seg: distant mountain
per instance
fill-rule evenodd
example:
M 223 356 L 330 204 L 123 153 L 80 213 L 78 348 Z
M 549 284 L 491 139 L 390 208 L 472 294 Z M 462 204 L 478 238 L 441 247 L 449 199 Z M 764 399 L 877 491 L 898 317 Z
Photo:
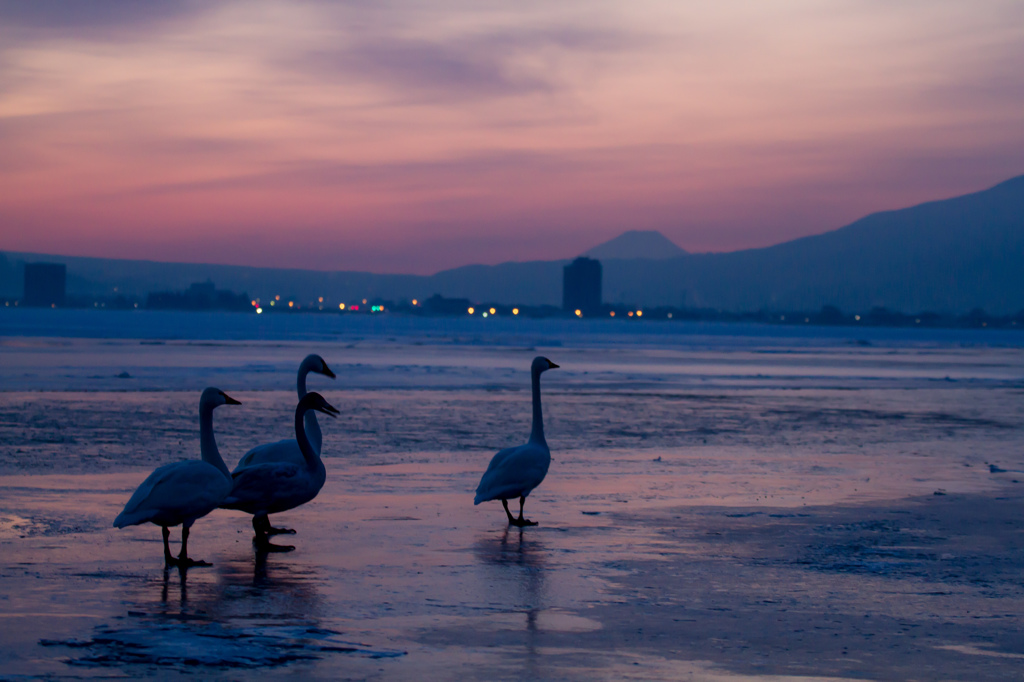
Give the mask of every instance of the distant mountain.
M 720 308 L 727 310 L 813 310 L 831 304 L 847 311 L 865 311 L 877 305 L 903 311 L 965 312 L 980 307 L 993 314 L 1015 313 L 1024 309 L 1024 175 L 981 192 L 904 209 L 872 214 L 838 230 L 765 248 L 728 253 L 691 255 L 667 261 L 610 263 L 605 269 L 605 295 L 608 300 Z
M 810 311 L 832 304 L 847 312 L 867 311 L 876 306 L 907 312 L 963 313 L 979 307 L 992 314 L 1016 313 L 1024 309 L 1024 175 L 981 192 L 904 209 L 873 214 L 837 230 L 760 249 L 714 254 L 687 254 L 656 232 L 628 232 L 585 253 L 604 262 L 604 300 L 614 303 L 715 308 L 732 311 Z M 115 286 L 124 295 L 143 296 L 151 291 L 184 289 L 193 282 L 212 279 L 218 287 L 268 299 L 275 294 L 305 302 L 321 296 L 332 302 L 378 297 L 393 300 L 441 296 L 527 305 L 560 304 L 562 267 L 569 261 L 543 261 L 465 266 L 427 276 L 312 271 L 64 257 L 36 254 L 0 253 L 0 296 L 21 296 L 23 263 L 38 261 L 65 262 L 68 266 L 68 290 L 71 295 L 112 295 Z
M 686 255 L 686 251 L 681 248 L 658 231 L 644 231 L 630 230 L 585 252 L 584 256 L 600 260 L 625 259 L 666 259 Z
M 413 275 L 385 275 L 361 272 L 332 272 L 206 264 L 196 264 L 61 256 L 35 253 L 0 252 L 0 296 L 21 297 L 23 285 L 23 263 L 28 262 L 54 262 L 67 264 L 67 290 L 71 296 L 108 296 L 121 295 L 143 298 L 152 291 L 185 291 L 192 283 L 210 280 L 219 288 L 266 299 L 277 295 L 302 302 L 314 300 L 321 296 L 335 300 L 352 301 L 358 298 L 372 298 L 397 299 L 408 295 L 422 296 L 416 285 L 426 278 Z

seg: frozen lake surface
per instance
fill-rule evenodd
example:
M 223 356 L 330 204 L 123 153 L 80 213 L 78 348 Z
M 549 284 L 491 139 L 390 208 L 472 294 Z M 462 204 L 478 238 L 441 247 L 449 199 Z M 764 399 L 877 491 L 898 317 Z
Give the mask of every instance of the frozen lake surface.
M 1018 679 L 1023 660 L 1024 550 L 1024 343 L 1017 333 L 511 320 L 477 320 L 2 310 L 0 328 L 0 676 L 59 678 L 174 676 L 233 679 L 245 676 L 339 679 L 781 679 Z M 215 432 L 229 467 L 253 444 L 289 436 L 297 363 L 309 351 L 322 354 L 339 378 L 311 377 L 310 384 L 343 412 L 324 426 L 328 482 L 316 501 L 279 517 L 296 530 L 294 553 L 255 556 L 247 516 L 222 510 L 196 522 L 189 550 L 215 567 L 164 572 L 156 526 L 115 530 L 109 525 L 136 485 L 157 465 L 198 455 L 197 402 L 202 387 L 215 384 L 244 403 L 215 412 Z M 494 450 L 524 441 L 529 431 L 529 361 L 541 353 L 563 367 L 543 375 L 546 427 L 554 459 L 547 479 L 526 504 L 537 528 L 506 530 L 499 504 L 472 505 L 472 491 Z

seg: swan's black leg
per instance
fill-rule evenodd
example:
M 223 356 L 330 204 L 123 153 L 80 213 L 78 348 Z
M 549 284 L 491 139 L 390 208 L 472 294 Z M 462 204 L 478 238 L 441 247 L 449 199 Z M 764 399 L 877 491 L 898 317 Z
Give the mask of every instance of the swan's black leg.
M 509 525 L 516 525 L 516 519 L 512 515 L 508 507 L 507 500 L 503 498 L 501 501 L 505 512 L 508 518 Z
M 267 515 L 261 514 L 253 517 L 252 525 L 255 531 L 254 544 L 259 552 L 286 552 L 294 550 L 294 546 L 282 545 L 275 545 L 269 542 L 269 537 L 272 533 L 272 528 Z
M 182 537 L 181 550 L 177 562 L 178 566 L 186 568 L 196 566 L 212 566 L 211 563 L 201 560 L 196 560 L 190 559 L 187 555 L 187 542 L 189 535 L 191 529 L 187 526 L 183 525 L 182 530 Z
M 169 541 L 170 531 L 168 527 L 162 526 L 162 533 L 164 552 L 165 566 L 177 565 L 177 561 L 171 554 L 169 546 Z
M 520 511 L 518 519 L 513 520 L 512 523 L 518 527 L 533 526 L 538 525 L 538 522 L 534 522 L 524 518 L 523 513 L 523 509 L 525 502 L 525 496 L 520 496 Z

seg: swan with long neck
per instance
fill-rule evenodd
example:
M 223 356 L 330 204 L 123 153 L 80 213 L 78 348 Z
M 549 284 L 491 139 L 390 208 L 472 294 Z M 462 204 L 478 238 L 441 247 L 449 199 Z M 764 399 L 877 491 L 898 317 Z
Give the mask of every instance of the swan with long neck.
M 326 481 L 326 470 L 318 452 L 314 449 L 306 430 L 306 415 L 311 411 L 318 411 L 335 418 L 339 412 L 318 393 L 310 392 L 299 401 L 295 412 L 294 425 L 297 443 L 303 458 L 301 462 L 283 461 L 255 464 L 238 469 L 232 474 L 233 484 L 231 491 L 220 505 L 223 508 L 239 510 L 253 515 L 252 525 L 256 534 L 255 541 L 259 548 L 270 551 L 289 551 L 295 547 L 271 545 L 268 538 L 275 531 L 270 524 L 269 515 L 293 509 L 315 498 Z
M 244 455 L 236 466 L 234 473 L 247 466 L 275 462 L 288 462 L 301 463 L 304 459 L 296 439 L 287 439 L 254 447 Z M 307 394 L 307 376 L 311 373 L 321 374 L 335 380 L 336 376 L 320 355 L 310 354 L 301 361 L 298 371 L 296 386 L 299 401 Z M 322 451 L 322 434 L 314 410 L 305 415 L 305 430 L 311 445 L 318 454 Z
M 537 525 L 537 523 L 524 518 L 523 511 L 526 497 L 544 480 L 550 464 L 550 453 L 544 434 L 540 386 L 540 376 L 544 371 L 560 367 L 546 358 L 537 356 L 531 364 L 532 400 L 533 413 L 531 433 L 527 444 L 499 451 L 492 459 L 477 488 L 474 504 L 492 500 L 500 499 L 510 524 L 519 527 Z M 520 508 L 518 518 L 512 516 L 507 501 L 519 497 Z
M 150 522 L 160 526 L 162 530 L 165 564 L 183 567 L 212 565 L 206 562 L 190 559 L 187 555 L 187 543 L 191 527 L 195 521 L 217 508 L 232 489 L 231 475 L 219 452 L 213 432 L 213 410 L 220 405 L 236 405 L 241 404 L 218 389 L 210 387 L 203 391 L 199 406 L 201 460 L 180 461 L 162 466 L 153 471 L 137 489 L 112 524 L 118 528 Z M 169 527 L 182 525 L 181 549 L 177 558 L 171 555 L 169 544 Z

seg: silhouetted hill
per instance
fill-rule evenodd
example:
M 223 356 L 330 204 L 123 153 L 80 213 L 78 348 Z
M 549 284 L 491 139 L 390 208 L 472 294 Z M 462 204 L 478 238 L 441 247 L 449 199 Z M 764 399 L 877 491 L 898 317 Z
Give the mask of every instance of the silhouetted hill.
M 686 251 L 681 248 L 658 231 L 641 231 L 631 230 L 590 249 L 581 255 L 599 260 L 626 259 L 666 259 L 686 255 Z
M 637 300 L 649 305 L 664 304 L 713 307 L 728 310 L 812 310 L 829 303 L 845 310 L 865 310 L 875 306 L 911 311 L 929 310 L 959 312 L 981 307 L 991 313 L 1014 313 L 1024 308 L 1024 175 L 981 192 L 899 210 L 873 214 L 838 230 L 765 248 L 730 253 L 690 255 L 672 261 L 610 264 L 605 271 L 605 290 L 608 300 Z
M 866 311 L 878 305 L 896 310 L 962 313 L 980 307 L 992 314 L 1012 314 L 1024 309 L 1024 179 L 1023 175 L 981 192 L 870 215 L 838 230 L 761 249 L 717 254 L 684 254 L 669 258 L 604 258 L 604 299 L 614 303 L 713 308 L 730 311 L 783 310 L 816 310 L 827 304 L 849 311 Z M 560 304 L 563 260 L 464 266 L 427 276 L 293 270 L 66 257 L 38 254 L 0 253 L 0 296 L 21 296 L 23 262 L 42 261 L 68 264 L 68 294 L 101 295 L 122 294 L 141 297 L 154 290 L 183 289 L 193 282 L 210 279 L 223 288 L 265 298 L 278 294 L 305 302 L 324 296 L 332 301 L 379 297 L 392 300 L 428 297 L 436 293 L 447 297 L 525 305 Z M 658 233 L 627 233 L 586 253 L 592 254 L 612 245 L 658 244 Z
M 0 255 L 0 296 L 18 297 L 22 292 L 22 274 L 24 262 L 43 261 L 65 263 L 68 269 L 67 284 L 68 294 L 80 296 L 108 296 L 119 294 L 144 298 L 149 292 L 186 289 L 196 281 L 213 280 L 219 288 L 236 291 L 246 291 L 255 297 L 269 298 L 275 295 L 306 301 L 329 295 L 349 300 L 359 297 L 399 298 L 416 289 L 415 284 L 425 278 L 412 275 L 386 275 L 358 272 L 332 272 L 206 264 L 166 263 L 162 262 L 61 256 L 30 253 L 9 252 Z

